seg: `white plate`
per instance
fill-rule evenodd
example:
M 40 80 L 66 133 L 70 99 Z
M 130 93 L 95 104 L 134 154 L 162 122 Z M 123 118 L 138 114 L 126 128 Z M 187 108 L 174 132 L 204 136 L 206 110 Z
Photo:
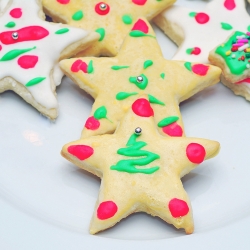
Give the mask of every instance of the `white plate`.
M 204 163 L 182 180 L 190 197 L 193 209 L 195 224 L 195 231 L 193 235 L 187 237 L 182 230 L 176 230 L 171 226 L 156 218 L 151 217 L 145 214 L 135 214 L 124 220 L 111 229 L 94 236 L 89 235 L 88 227 L 99 189 L 100 182 L 98 178 L 75 167 L 60 156 L 61 147 L 66 143 L 79 138 L 81 130 L 90 111 L 93 100 L 72 83 L 69 79 L 65 78 L 62 84 L 57 90 L 60 107 L 60 114 L 55 123 L 50 122 L 12 92 L 7 92 L 0 95 L 0 236 L 0 249 L 6 250 L 69 249 L 145 249 L 161 248 L 178 249 L 249 249 L 250 239 L 249 235 L 250 223 L 250 159 L 248 138 L 250 138 L 250 104 L 240 97 L 234 96 L 231 91 L 220 84 L 203 91 L 181 105 L 187 136 L 206 138 L 217 140 L 221 143 L 221 152 L 216 158 Z M 157 29 L 157 36 L 166 58 L 171 58 L 177 48 Z M 196 7 L 204 5 L 204 1 L 195 1 L 179 0 L 178 3 Z

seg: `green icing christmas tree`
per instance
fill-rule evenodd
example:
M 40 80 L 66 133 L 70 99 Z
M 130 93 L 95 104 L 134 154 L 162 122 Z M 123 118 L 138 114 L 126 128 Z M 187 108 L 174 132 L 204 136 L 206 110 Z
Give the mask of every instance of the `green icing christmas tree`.
M 160 156 L 151 152 L 148 151 L 142 150 L 140 150 L 148 144 L 142 141 L 136 141 L 136 140 L 139 135 L 133 134 L 128 141 L 126 145 L 127 146 L 126 148 L 122 148 L 117 151 L 118 154 L 129 157 L 133 157 L 133 159 L 122 160 L 117 163 L 116 165 L 112 166 L 111 165 L 111 170 L 116 170 L 121 172 L 136 173 L 151 174 L 159 170 L 159 166 L 148 168 L 138 168 L 135 166 L 145 166 L 156 160 L 160 158 Z M 139 157 L 141 158 L 136 158 Z

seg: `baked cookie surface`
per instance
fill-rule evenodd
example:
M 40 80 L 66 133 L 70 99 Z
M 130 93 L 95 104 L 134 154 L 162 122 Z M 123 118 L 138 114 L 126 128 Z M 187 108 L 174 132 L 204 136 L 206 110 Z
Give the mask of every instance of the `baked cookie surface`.
M 99 196 L 92 219 L 90 226 L 90 233 L 93 234 L 111 227 L 122 219 L 135 212 L 144 212 L 159 217 L 168 223 L 172 224 L 177 228 L 184 228 L 187 234 L 192 233 L 194 229 L 191 206 L 188 196 L 184 189 L 180 178 L 187 174 L 205 160 L 215 156 L 219 150 L 219 142 L 202 139 L 181 137 L 182 138 L 175 138 L 160 136 L 155 127 L 152 108 L 146 96 L 142 96 L 137 99 L 122 121 L 114 134 L 110 135 L 93 136 L 88 138 L 83 138 L 79 140 L 68 144 L 64 146 L 61 153 L 67 159 L 79 167 L 102 178 Z
M 150 20 L 166 8 L 175 2 L 175 0 L 163 0 L 159 1 L 155 0 L 121 0 L 123 1 L 111 0 L 102 1 L 94 0 L 43 0 L 43 4 L 45 13 L 52 17 L 54 21 L 65 23 L 69 24 L 73 26 L 91 30 L 95 30 L 101 34 L 101 38 L 88 49 L 81 53 L 81 56 L 116 56 L 126 35 L 131 28 L 134 22 L 141 16 L 142 16 Z
M 212 0 L 206 4 L 205 9 L 191 9 L 176 5 L 171 6 L 156 17 L 154 21 L 179 47 L 173 58 L 175 60 L 185 60 L 194 62 L 209 63 L 208 58 L 209 52 L 222 41 L 226 39 L 234 30 L 247 30 L 250 23 L 250 18 L 246 10 L 246 5 L 244 0 Z
M 87 121 L 83 130 L 82 136 L 88 136 L 114 132 L 120 120 L 138 97 L 138 95 L 147 94 L 154 109 L 156 125 L 160 133 L 164 135 L 175 136 L 181 136 L 184 134 L 183 129 L 183 124 L 179 108 L 179 102 L 183 101 L 205 88 L 215 84 L 219 81 L 221 70 L 217 67 L 194 63 L 164 60 L 153 29 L 145 19 L 139 19 L 134 25 L 131 31 L 125 40 L 119 53 L 116 57 L 110 58 L 96 58 L 90 57 L 61 60 L 60 65 L 65 74 L 95 99 L 90 117 Z
M 58 106 L 56 98 L 55 87 L 60 84 L 63 74 L 58 65 L 59 59 L 67 58 L 75 54 L 88 46 L 93 41 L 99 39 L 99 34 L 60 24 L 54 24 L 44 21 L 45 16 L 41 10 L 41 5 L 40 1 L 31 0 L 33 1 L 12 0 L 1 10 L 0 23 L 1 30 L 0 37 L 0 93 L 9 90 L 14 91 L 44 115 L 52 119 L 56 119 Z

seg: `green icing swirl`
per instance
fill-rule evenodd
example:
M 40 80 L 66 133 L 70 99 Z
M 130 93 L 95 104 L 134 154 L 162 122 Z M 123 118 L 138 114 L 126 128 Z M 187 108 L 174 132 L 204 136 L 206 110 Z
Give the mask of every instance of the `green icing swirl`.
M 129 66 L 119 66 L 115 65 L 117 66 L 112 66 L 111 69 L 115 70 L 126 69 L 124 68 L 129 68 Z
M 131 96 L 139 94 L 137 92 L 133 92 L 129 93 L 125 92 L 120 92 L 116 95 L 116 99 L 120 101 L 121 100 L 123 100 Z
M 147 34 L 146 34 L 143 32 L 138 30 L 134 30 L 132 31 L 128 34 L 132 37 L 147 37 L 145 36 L 155 38 L 154 36 Z
M 76 12 L 75 12 L 72 17 L 73 20 L 77 21 L 81 20 L 84 16 L 83 12 L 81 10 Z
M 1 61 L 7 61 L 12 60 L 19 56 L 20 55 L 30 51 L 34 49 L 36 49 L 36 47 L 32 47 L 34 48 L 24 49 L 18 49 L 12 50 L 6 53 L 0 60 Z
M 64 34 L 70 31 L 69 30 L 68 28 L 63 28 L 58 30 L 54 33 L 56 34 L 60 34 L 58 35 L 63 34 Z
M 10 28 L 12 28 L 16 26 L 16 23 L 14 22 L 10 22 L 6 24 L 5 27 Z
M 143 90 L 146 89 L 146 88 L 148 84 L 148 78 L 143 74 L 139 75 L 142 77 L 143 77 L 143 81 L 142 82 L 138 82 L 137 79 L 137 77 L 130 77 L 129 79 L 130 83 L 131 83 L 135 84 L 138 88 Z
M 46 77 L 38 77 L 36 78 L 35 78 L 31 80 L 26 84 L 25 85 L 26 87 L 30 87 L 36 85 L 40 83 L 46 79 Z
M 135 159 L 120 160 L 117 164 L 110 167 L 111 170 L 117 170 L 115 171 L 125 172 L 133 174 L 135 173 L 152 174 L 157 171 L 158 171 L 160 167 L 156 166 L 157 167 L 145 168 L 138 168 L 135 166 L 141 166 L 139 167 L 145 166 L 158 159 L 161 157 L 159 155 L 148 151 L 142 150 L 140 150 L 148 144 L 142 141 L 136 141 L 136 140 L 139 135 L 133 134 L 129 139 L 126 145 L 128 147 L 126 148 L 122 148 L 117 151 L 118 154 L 128 157 L 133 157 L 133 158 L 137 157 L 139 158 Z
M 165 118 L 158 123 L 158 127 L 164 127 L 169 125 L 177 121 L 178 119 L 179 121 L 179 117 L 175 116 L 171 116 L 166 118 Z
M 128 25 L 132 23 L 133 21 L 132 17 L 129 15 L 123 15 L 122 19 L 123 23 Z
M 100 39 L 97 41 L 102 41 L 105 37 L 105 35 L 106 33 L 104 28 L 99 28 L 95 30 L 96 32 L 100 34 Z
M 164 106 L 165 106 L 165 104 L 153 96 L 152 95 L 148 95 L 149 101 L 150 103 L 157 104 Z
M 94 113 L 94 118 L 98 120 L 105 118 L 107 118 L 107 110 L 105 106 L 101 106 L 101 107 L 97 109 Z
M 145 69 L 153 65 L 153 61 L 151 60 L 146 60 L 144 63 L 144 69 Z
M 230 25 L 231 24 L 221 22 L 221 25 L 222 29 L 226 30 L 230 30 L 234 28 Z

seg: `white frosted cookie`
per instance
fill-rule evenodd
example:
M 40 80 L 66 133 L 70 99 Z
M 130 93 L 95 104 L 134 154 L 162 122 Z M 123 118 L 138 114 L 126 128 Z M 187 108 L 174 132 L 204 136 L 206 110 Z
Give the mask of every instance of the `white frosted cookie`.
M 99 196 L 97 200 L 90 226 L 90 233 L 94 234 L 109 228 L 113 226 L 121 220 L 133 213 L 140 212 L 145 212 L 153 216 L 157 216 L 168 223 L 173 225 L 177 228 L 184 228 L 187 234 L 193 233 L 194 228 L 191 205 L 187 194 L 184 189 L 180 178 L 187 174 L 205 160 L 214 157 L 218 152 L 220 147 L 219 142 L 202 139 L 183 137 L 174 138 L 161 136 L 157 131 L 155 125 L 152 108 L 146 96 L 139 96 L 123 119 L 114 134 L 88 137 L 70 143 L 64 146 L 61 153 L 67 159 L 79 167 L 102 178 Z M 148 114 L 147 118 L 144 114 Z
M 185 60 L 195 62 L 208 63 L 208 56 L 210 51 L 222 41 L 224 41 L 234 30 L 250 30 L 250 17 L 246 11 L 245 0 L 213 0 L 207 3 L 205 9 L 190 9 L 176 5 L 172 6 L 157 16 L 153 21 L 180 47 L 172 59 L 177 60 Z
M 141 18 L 134 25 L 131 31 L 125 40 L 117 56 L 112 58 L 107 58 L 103 57 L 99 58 L 89 57 L 68 59 L 60 61 L 60 65 L 65 74 L 95 99 L 90 116 L 86 123 L 82 133 L 83 137 L 114 132 L 119 122 L 135 100 L 142 94 L 147 94 L 154 110 L 155 122 L 159 132 L 163 135 L 174 136 L 184 136 L 183 124 L 179 108 L 179 103 L 187 99 L 196 93 L 219 82 L 221 71 L 218 67 L 188 62 L 171 61 L 164 59 L 160 47 L 157 42 L 154 31 L 150 25 L 145 19 Z
M 209 57 L 210 62 L 214 65 L 219 66 L 222 70 L 222 83 L 231 89 L 237 95 L 243 96 L 250 101 L 250 32 L 235 31 L 226 41 L 222 41 L 214 50 L 210 52 Z
M 44 21 L 45 16 L 41 10 L 41 5 L 40 1 L 32 0 L 27 1 L 21 0 L 12 0 L 2 6 L 1 5 L 0 27 L 0 93 L 11 90 L 15 92 L 44 115 L 52 119 L 57 118 L 58 108 L 58 104 L 56 98 L 55 87 L 60 84 L 63 74 L 58 65 L 58 61 L 76 54 L 83 49 L 87 47 L 94 41 L 99 39 L 99 34 L 95 32 L 91 32 L 80 29 L 74 28 L 61 24 L 55 24 Z
M 100 33 L 101 38 L 90 47 L 79 55 L 83 56 L 113 56 L 117 55 L 125 37 L 137 19 L 142 16 L 150 20 L 162 11 L 174 3 L 176 0 L 106 0 L 102 1 L 94 0 L 43 0 L 44 11 L 47 15 L 51 16 L 54 21 L 66 23 L 72 26 L 79 27 L 86 29 L 95 30 Z

